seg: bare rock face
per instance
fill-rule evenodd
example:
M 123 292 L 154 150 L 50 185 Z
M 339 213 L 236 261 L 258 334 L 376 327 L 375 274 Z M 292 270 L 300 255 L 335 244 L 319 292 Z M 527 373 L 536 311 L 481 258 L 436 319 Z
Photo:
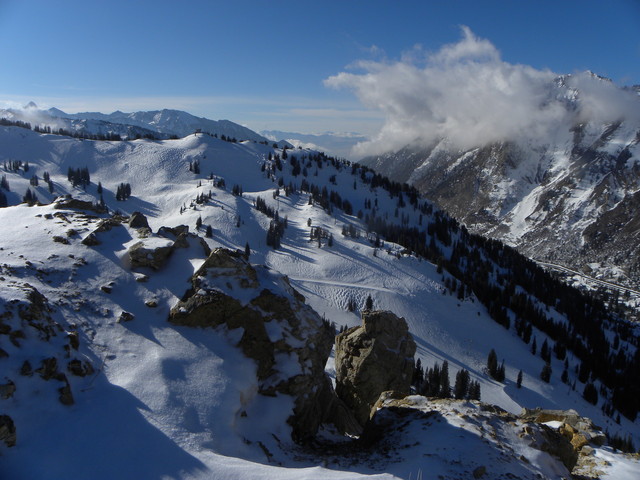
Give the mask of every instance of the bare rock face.
M 405 320 L 388 311 L 365 311 L 362 315 L 363 325 L 349 329 L 336 336 L 336 393 L 353 411 L 359 423 L 364 426 L 369 419 L 371 410 L 383 391 L 396 391 L 401 397 L 409 394 L 414 365 L 413 358 L 417 347 L 410 334 Z
M 169 321 L 174 324 L 195 327 L 217 327 L 223 325 L 230 330 L 242 329 L 242 335 L 237 345 L 245 355 L 257 362 L 258 394 L 270 396 L 284 394 L 294 397 L 294 411 L 288 422 L 292 428 L 293 441 L 304 442 L 314 437 L 321 423 L 333 423 L 342 431 L 359 434 L 359 428 L 345 407 L 338 399 L 324 370 L 334 339 L 333 327 L 321 319 L 316 312 L 304 303 L 304 298 L 290 286 L 286 277 L 278 277 L 265 268 L 250 265 L 242 253 L 223 249 L 215 249 L 192 278 L 193 287 L 170 312 Z

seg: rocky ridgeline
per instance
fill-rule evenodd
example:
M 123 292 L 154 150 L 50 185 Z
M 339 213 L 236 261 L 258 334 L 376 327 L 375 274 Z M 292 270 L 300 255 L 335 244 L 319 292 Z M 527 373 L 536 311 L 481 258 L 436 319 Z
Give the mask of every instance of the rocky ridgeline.
M 304 442 L 313 438 L 322 423 L 331 423 L 344 433 L 359 433 L 359 427 L 350 412 L 338 398 L 324 369 L 334 341 L 334 328 L 304 303 L 304 297 L 292 288 L 285 277 L 275 275 L 266 268 L 251 265 L 242 253 L 216 248 L 192 278 L 192 288 L 170 312 L 169 321 L 174 324 L 195 327 L 218 327 L 223 325 L 230 330 L 242 329 L 242 335 L 237 345 L 245 355 L 256 362 L 260 394 L 270 396 L 281 394 L 293 396 L 295 404 L 294 411 L 288 421 L 292 428 L 292 438 L 298 442 Z
M 375 410 L 361 437 L 364 444 L 397 451 L 407 447 L 417 448 L 428 456 L 442 456 L 445 463 L 450 456 L 451 440 L 443 437 L 436 439 L 432 435 L 441 435 L 443 430 L 455 429 L 448 434 L 453 436 L 453 448 L 457 448 L 455 442 L 465 443 L 462 449 L 475 454 L 461 457 L 460 467 L 468 474 L 467 478 L 539 478 L 540 470 L 532 465 L 537 457 L 536 463 L 548 466 L 554 478 L 570 478 L 572 473 L 582 475 L 577 478 L 598 478 L 597 465 L 605 463 L 593 455 L 595 447 L 601 447 L 607 438 L 589 419 L 580 416 L 573 410 L 565 411 L 537 409 L 524 409 L 520 415 L 514 415 L 495 406 L 476 401 L 447 399 L 430 399 L 420 396 L 408 396 L 402 398 L 393 392 L 384 392 L 376 403 Z M 546 453 L 558 462 L 540 462 L 539 457 Z

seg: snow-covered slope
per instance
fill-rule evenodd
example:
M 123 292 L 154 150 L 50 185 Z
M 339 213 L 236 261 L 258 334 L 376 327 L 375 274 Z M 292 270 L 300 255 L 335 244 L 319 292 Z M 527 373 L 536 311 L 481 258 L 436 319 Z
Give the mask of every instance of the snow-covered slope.
M 370 175 L 308 151 L 294 152 L 303 167 L 297 177 L 292 176 L 292 152 L 280 163 L 268 160 L 284 152 L 256 142 L 229 143 L 209 136 L 189 136 L 179 140 L 115 142 L 79 140 L 12 127 L 0 127 L 0 162 L 27 161 L 30 169 L 4 172 L 11 191 L 6 193 L 10 207 L 0 209 L 0 299 L 9 333 L 0 335 L 0 346 L 8 356 L 0 359 L 4 376 L 16 386 L 13 396 L 0 400 L 0 414 L 10 415 L 16 424 L 18 440 L 14 448 L 1 447 L 0 472 L 8 478 L 357 478 L 364 475 L 409 479 L 432 468 L 431 457 L 406 450 L 402 458 L 413 458 L 411 464 L 381 459 L 365 464 L 283 446 L 273 449 L 288 433 L 286 422 L 293 404 L 287 397 L 262 398 L 243 405 L 255 385 L 255 365 L 231 345 L 230 332 L 170 326 L 167 314 L 189 288 L 189 278 L 206 257 L 201 245 L 192 238 L 188 248 L 176 251 L 161 270 L 131 269 L 126 250 L 139 240 L 139 232 L 125 226 L 100 233 L 100 245 L 89 247 L 80 242 L 97 226 L 103 214 L 18 204 L 28 187 L 45 203 L 62 193 L 98 202 L 97 183 L 101 183 L 106 206 L 123 214 L 144 212 L 154 233 L 162 226 L 186 225 L 203 237 L 207 226 L 213 227 L 208 246 L 251 250 L 251 260 L 283 274 L 317 312 L 339 325 L 358 325 L 358 315 L 347 308 L 351 299 L 361 309 L 369 295 L 377 308 L 390 310 L 405 318 L 418 346 L 417 356 L 425 367 L 447 359 L 452 374 L 465 367 L 482 386 L 482 399 L 515 413 L 523 407 L 573 408 L 610 431 L 640 439 L 639 423 L 622 417 L 619 424 L 601 412 L 604 400 L 593 406 L 581 397 L 583 386 L 578 380 L 576 390 L 559 380 L 564 364 L 554 356 L 550 361 L 554 373 L 548 384 L 538 377 L 545 362 L 511 330 L 496 323 L 473 293 L 452 294 L 450 273 L 390 242 L 376 249 L 367 237 L 363 221 L 334 206 L 323 209 L 301 190 L 302 180 L 336 192 L 358 212 L 371 200 L 378 215 L 398 224 L 427 225 L 436 215 L 417 210 L 380 187 L 373 188 Z M 35 371 L 45 359 L 55 357 L 62 372 L 73 358 L 90 363 L 95 372 L 82 378 L 65 373 L 75 404 L 63 405 L 58 401 L 66 382 L 57 377 L 44 381 L 41 374 L 20 375 L 26 359 Z M 289 223 L 278 250 L 265 244 L 270 219 L 254 207 L 259 196 Z M 46 298 L 49 338 L 19 314 L 33 304 L 34 289 Z M 506 381 L 496 382 L 485 373 L 486 358 L 492 347 L 506 363 Z M 72 187 L 66 176 L 69 168 L 88 168 L 92 181 L 86 188 Z M 319 227 L 332 236 L 332 245 L 310 239 L 310 226 Z M 124 202 L 114 200 L 118 184 L 130 183 L 132 196 Z M 51 194 L 46 183 L 29 185 L 34 174 L 41 178 L 48 171 L 54 190 Z M 616 347 L 632 355 L 636 334 Z M 569 352 L 570 382 L 575 382 L 577 359 Z M 345 224 L 352 225 L 360 237 L 341 235 Z M 458 461 L 460 452 L 452 441 L 450 456 L 438 457 Z M 549 316 L 562 323 L 567 320 L 550 305 Z M 124 310 L 134 315 L 133 322 L 117 322 Z M 540 346 L 547 335 L 535 327 L 533 331 Z M 516 375 L 523 370 L 523 388 L 516 388 Z M 237 415 L 243 409 L 253 423 L 243 422 Z M 75 335 L 79 340 L 78 350 L 68 346 Z M 298 187 L 286 197 L 284 189 L 294 183 Z M 246 443 L 248 427 L 257 441 Z M 199 175 L 188 168 L 198 162 Z M 541 465 L 532 470 L 547 472 Z

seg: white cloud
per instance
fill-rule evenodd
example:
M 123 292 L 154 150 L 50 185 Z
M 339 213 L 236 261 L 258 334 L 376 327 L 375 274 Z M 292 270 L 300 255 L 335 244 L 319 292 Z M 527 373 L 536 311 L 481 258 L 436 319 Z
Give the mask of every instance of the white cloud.
M 325 80 L 328 87 L 351 89 L 365 107 L 383 113 L 385 124 L 372 141 L 359 144 L 355 153 L 359 155 L 374 154 L 397 149 L 416 141 L 428 144 L 444 136 L 458 148 L 469 148 L 497 141 L 522 138 L 543 138 L 561 125 L 571 125 L 588 117 L 603 122 L 614 121 L 625 115 L 636 115 L 639 111 L 637 101 L 630 101 L 631 95 L 604 81 L 586 73 L 574 75 L 567 79 L 566 95 L 569 87 L 579 89 L 577 109 L 569 107 L 567 101 L 552 88 L 558 75 L 548 70 L 538 70 L 532 67 L 504 62 L 495 46 L 487 40 L 476 37 L 468 27 L 462 27 L 462 39 L 457 43 L 443 46 L 440 50 L 430 55 L 422 54 L 418 45 L 398 61 L 363 61 L 357 63 L 358 73 L 342 72 Z

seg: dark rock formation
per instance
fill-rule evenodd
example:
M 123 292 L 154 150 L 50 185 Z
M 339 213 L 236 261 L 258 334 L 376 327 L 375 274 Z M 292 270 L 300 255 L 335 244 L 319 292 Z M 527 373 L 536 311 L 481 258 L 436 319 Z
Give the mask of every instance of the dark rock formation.
M 392 390 L 402 396 L 409 395 L 414 366 L 413 357 L 417 347 L 410 334 L 405 320 L 387 311 L 365 311 L 362 315 L 362 326 L 347 329 L 336 337 L 336 393 L 354 412 L 357 420 L 364 426 L 369 419 L 371 410 L 382 392 Z
M 162 268 L 173 251 L 173 242 L 167 240 L 153 239 L 156 241 L 150 242 L 140 241 L 131 246 L 128 252 L 129 258 L 132 268 L 147 267 L 157 271 Z
M 293 415 L 287 420 L 292 427 L 293 440 L 303 442 L 313 438 L 321 423 L 332 422 L 342 431 L 358 433 L 359 429 L 348 411 L 335 395 L 329 379 L 323 371 L 332 347 L 334 336 L 333 328 L 321 319 L 316 312 L 304 303 L 304 298 L 290 286 L 286 277 L 276 277 L 265 268 L 251 266 L 241 252 L 234 252 L 224 249 L 215 249 L 192 278 L 193 289 L 170 312 L 169 321 L 174 324 L 195 327 L 216 327 L 224 324 L 230 331 L 241 328 L 243 333 L 237 345 L 245 355 L 256 362 L 259 394 L 271 396 L 282 394 L 293 396 L 295 405 Z M 260 277 L 269 279 L 268 288 L 262 288 L 257 269 L 262 269 Z
M 146 216 L 140 212 L 137 211 L 132 213 L 129 219 L 128 223 L 130 228 L 136 229 L 143 228 L 150 229 Z
M 7 415 L 0 415 L 0 441 L 2 441 L 9 447 L 15 446 L 16 442 L 16 429 L 13 421 L 11 417 Z

